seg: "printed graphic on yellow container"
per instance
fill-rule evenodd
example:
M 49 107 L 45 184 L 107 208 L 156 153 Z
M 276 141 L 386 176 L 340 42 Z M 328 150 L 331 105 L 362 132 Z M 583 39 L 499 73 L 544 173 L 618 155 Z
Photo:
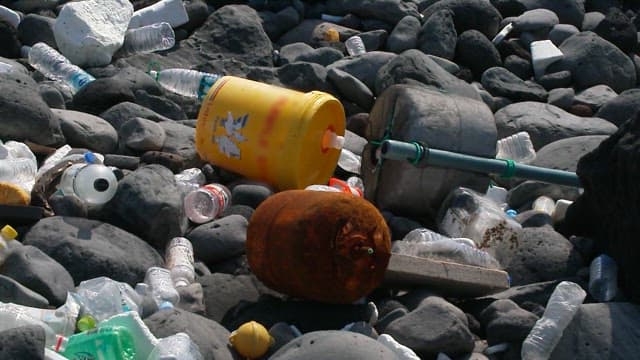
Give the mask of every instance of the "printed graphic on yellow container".
M 326 183 L 335 170 L 345 130 L 345 117 L 342 105 L 338 100 L 329 94 L 317 91 L 305 93 L 231 76 L 225 76 L 217 81 L 207 95 L 200 110 L 196 131 L 196 148 L 201 158 L 213 164 L 251 179 L 263 181 L 272 185 L 278 190 L 293 189 L 302 189 L 309 185 Z

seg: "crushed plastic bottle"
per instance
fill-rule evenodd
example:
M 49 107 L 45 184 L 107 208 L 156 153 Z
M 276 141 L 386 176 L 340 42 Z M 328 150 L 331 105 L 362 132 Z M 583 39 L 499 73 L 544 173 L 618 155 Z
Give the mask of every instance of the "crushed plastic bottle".
M 575 315 L 586 296 L 586 292 L 578 285 L 572 282 L 564 281 L 557 285 L 548 302 L 543 315 L 536 323 L 522 344 L 521 356 L 523 360 L 544 360 L 548 359 L 562 336 L 562 334 Z
M 383 334 L 378 337 L 377 341 L 384 345 L 388 348 L 396 355 L 399 360 L 420 360 L 416 353 L 408 347 L 399 343 L 390 335 L 386 334 Z
M 500 269 L 500 265 L 498 261 L 486 252 L 469 245 L 469 239 L 452 239 L 427 229 L 422 228 L 413 230 L 406 235 L 404 239 L 393 242 L 391 252 L 395 253 L 447 261 L 493 269 Z
M 345 45 L 346 49 L 349 54 L 349 55 L 354 56 L 361 55 L 366 53 L 366 48 L 360 36 L 355 35 L 345 40 Z
M 90 280 L 82 281 L 72 294 L 78 301 L 82 307 L 83 314 L 89 314 L 98 322 L 106 319 L 114 315 L 129 311 L 141 312 L 142 299 L 129 284 L 115 281 L 107 277 L 99 277 Z
M 203 186 L 198 189 L 187 194 L 184 200 L 184 207 L 185 213 L 190 220 L 195 223 L 200 224 L 208 222 L 218 217 L 226 209 L 231 205 L 231 193 L 227 187 L 221 184 L 214 183 Z
M 357 155 L 344 147 L 341 151 L 340 156 L 338 160 L 338 166 L 344 170 L 356 174 L 360 174 L 361 162 L 361 156 Z
M 96 79 L 79 67 L 73 64 L 60 53 L 43 42 L 40 42 L 33 45 L 30 50 L 28 55 L 29 63 L 37 70 L 50 79 L 63 82 L 67 86 L 75 93 L 91 82 Z
M 602 254 L 593 260 L 590 265 L 589 292 L 593 298 L 600 302 L 607 302 L 612 300 L 617 294 L 618 289 L 617 282 L 617 277 L 618 269 L 615 260 L 606 254 Z
M 174 175 L 174 178 L 177 186 L 181 193 L 185 195 L 199 188 L 204 185 L 206 181 L 206 177 L 200 168 L 188 168 L 179 173 Z
M 510 159 L 522 163 L 528 163 L 532 161 L 536 158 L 536 153 L 528 133 L 524 131 L 501 139 L 497 143 L 497 153 L 496 158 L 501 159 Z
M 150 71 L 149 74 L 153 78 L 163 87 L 178 94 L 188 97 L 195 97 L 201 100 L 205 97 L 209 90 L 221 76 L 214 74 L 185 69 L 167 69 L 159 71 Z
M 171 49 L 175 44 L 175 34 L 170 24 L 166 22 L 162 22 L 132 29 L 126 31 L 124 41 L 119 53 L 123 56 L 128 56 L 133 54 L 146 53 Z
M 495 202 L 501 209 L 506 210 L 508 206 L 507 201 L 508 192 L 505 188 L 497 186 L 490 186 L 487 190 L 485 196 Z
M 158 345 L 153 350 L 147 359 L 148 360 L 202 360 L 203 358 L 198 346 L 191 339 L 188 334 L 181 332 L 168 337 L 160 339 Z
M 175 306 L 179 303 L 180 297 L 173 284 L 170 271 L 160 267 L 150 267 L 146 273 L 144 281 L 149 287 L 149 291 L 152 298 L 156 303 L 159 306 L 167 302 Z
M 187 286 L 195 281 L 194 258 L 192 243 L 187 239 L 183 237 L 175 237 L 168 243 L 166 251 L 166 265 L 170 272 L 175 288 Z
M 87 152 L 84 156 L 86 163 L 73 164 L 65 170 L 62 176 L 58 187 L 61 191 L 63 195 L 75 195 L 89 206 L 98 206 L 106 203 L 113 198 L 117 190 L 118 182 L 116 176 L 110 168 L 102 164 L 100 164 L 93 153 Z
M 34 186 L 37 170 L 37 159 L 27 145 L 21 142 L 9 141 L 3 144 L 0 140 L 0 182 L 8 182 L 19 186 L 29 194 Z

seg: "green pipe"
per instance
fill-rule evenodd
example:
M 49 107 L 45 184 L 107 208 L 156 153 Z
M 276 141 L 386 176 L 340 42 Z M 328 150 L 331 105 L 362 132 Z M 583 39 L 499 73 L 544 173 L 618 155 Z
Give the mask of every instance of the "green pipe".
M 410 143 L 393 140 L 384 140 L 381 145 L 381 158 L 392 160 L 408 161 L 417 166 L 431 166 L 456 169 L 489 174 L 495 174 L 505 177 L 515 177 L 563 185 L 581 187 L 576 173 L 515 163 L 511 160 L 485 158 L 429 148 L 425 145 L 414 142 Z

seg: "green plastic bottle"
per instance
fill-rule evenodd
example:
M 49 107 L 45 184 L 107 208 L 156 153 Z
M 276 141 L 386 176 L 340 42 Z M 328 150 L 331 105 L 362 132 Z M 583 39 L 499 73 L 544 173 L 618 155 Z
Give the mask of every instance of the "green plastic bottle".
M 87 331 L 73 335 L 62 341 L 57 351 L 70 360 L 99 360 L 103 359 L 118 360 L 134 360 L 136 355 L 133 335 L 126 327 L 118 326 L 105 326 L 95 330 Z

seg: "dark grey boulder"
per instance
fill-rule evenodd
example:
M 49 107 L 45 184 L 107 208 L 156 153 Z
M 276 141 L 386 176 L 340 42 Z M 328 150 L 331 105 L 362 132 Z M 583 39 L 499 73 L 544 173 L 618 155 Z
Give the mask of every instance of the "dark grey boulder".
M 165 139 L 162 145 L 162 152 L 178 155 L 183 159 L 185 167 L 199 167 L 203 162 L 197 153 L 195 143 L 195 128 L 172 121 L 165 121 L 157 123 L 164 131 L 165 135 Z
M 468 30 L 474 29 L 479 31 L 489 38 L 493 38 L 501 28 L 499 28 L 502 17 L 498 11 L 489 1 L 477 0 L 444 0 L 436 2 L 427 8 L 422 12 L 425 20 L 429 19 L 433 14 L 441 10 L 446 9 L 453 11 L 454 15 L 454 21 L 457 33 L 460 34 Z
M 396 25 L 387 40 L 387 50 L 394 53 L 400 53 L 406 50 L 417 47 L 418 37 L 421 27 L 420 21 L 416 18 L 412 16 L 404 16 Z
M 368 110 L 373 106 L 374 100 L 374 96 L 371 90 L 366 85 L 356 78 L 348 73 L 332 67 L 327 73 L 327 77 L 340 93 L 345 98 L 355 103 L 363 109 Z
M 46 308 L 49 306 L 49 302 L 46 298 L 32 290 L 24 286 L 12 278 L 0 274 L 0 301 L 6 303 L 13 303 L 26 306 L 42 308 Z
M 102 276 L 107 276 L 117 281 L 125 282 L 133 286 L 143 280 L 147 269 L 152 266 L 161 266 L 163 261 L 159 254 L 146 243 L 136 236 L 109 224 L 98 221 L 81 218 L 55 216 L 42 219 L 37 223 L 25 234 L 23 244 L 37 247 L 64 267 L 73 278 L 75 285 L 82 281 Z
M 56 87 L 46 83 L 47 82 L 43 82 L 38 84 L 38 88 L 40 95 L 50 108 L 65 109 L 66 105 L 65 98 L 61 91 Z
M 0 73 L 0 138 L 20 141 L 27 140 L 43 145 L 52 146 L 58 146 L 64 144 L 64 139 L 59 120 L 52 112 L 40 95 L 37 84 L 28 76 L 19 72 L 12 72 L 8 73 Z
M 607 85 L 596 85 L 581 91 L 577 93 L 574 99 L 574 104 L 580 104 L 588 106 L 593 110 L 596 111 L 604 104 L 618 96 L 618 94 Z
M 242 301 L 249 302 L 254 302 L 258 300 L 260 293 L 257 287 L 255 277 L 251 275 L 239 275 L 235 276 L 230 274 L 214 273 L 207 275 L 198 278 L 198 280 L 202 285 L 206 310 L 206 315 L 208 318 L 218 322 L 222 321 L 228 311 Z
M 566 138 L 585 135 L 610 135 L 618 129 L 612 124 L 600 118 L 584 118 L 573 115 L 559 108 L 549 104 L 528 101 L 508 105 L 494 114 L 498 131 L 498 138 L 502 138 L 524 130 L 528 132 L 535 149 L 539 149 L 543 146 L 555 141 Z
M 571 36 L 580 32 L 578 28 L 572 25 L 568 24 L 556 24 L 551 30 L 548 35 L 550 40 L 557 46 L 561 46 L 562 42 Z
M 621 9 L 614 7 L 609 9 L 604 19 L 597 25 L 593 31 L 604 39 L 610 42 L 619 48 L 623 53 L 634 53 L 638 48 L 638 38 L 636 26 L 634 24 L 631 19 L 624 14 Z
M 428 56 L 419 50 L 413 49 L 404 52 L 396 57 L 380 68 L 377 75 L 375 90 L 375 94 L 381 94 L 389 87 L 396 84 L 418 84 L 427 86 L 440 91 L 470 98 L 476 100 L 480 100 L 480 96 L 475 88 L 446 71 Z
M 332 92 L 330 87 L 327 82 L 327 69 L 323 66 L 315 63 L 298 61 L 294 63 L 287 64 L 279 68 L 277 73 L 280 83 L 284 85 L 285 87 L 305 92 L 316 90 L 328 92 Z
M 273 194 L 273 190 L 268 187 L 264 185 L 254 184 L 240 184 L 233 187 L 232 192 L 232 199 L 231 203 L 235 205 L 246 205 L 251 207 L 255 209 L 266 199 Z
M 418 49 L 425 53 L 444 58 L 452 61 L 456 52 L 457 37 L 458 37 L 453 19 L 453 12 L 447 9 L 443 9 L 430 16 L 425 22 L 418 35 Z
M 70 110 L 52 109 L 52 111 L 60 120 L 62 130 L 67 142 L 70 146 L 84 148 L 105 154 L 111 153 L 116 149 L 118 141 L 118 134 L 114 128 L 110 123 L 103 119 L 94 115 Z
M 136 90 L 134 93 L 136 103 L 152 110 L 162 115 L 174 120 L 186 120 L 187 116 L 179 105 L 168 98 L 167 97 L 151 94 L 144 90 Z
M 597 148 L 608 136 L 606 135 L 589 135 L 587 136 L 579 136 L 558 140 L 544 146 L 537 151 L 536 158 L 531 163 L 531 165 L 542 167 L 575 172 L 579 160 L 585 155 Z
M 53 30 L 55 22 L 55 18 L 40 15 L 33 13 L 25 15 L 18 26 L 18 36 L 22 45 L 31 46 L 39 42 L 43 42 L 57 50 L 57 46 Z
M 0 359 L 13 360 L 32 360 L 45 359 L 44 353 L 45 347 L 45 333 L 43 328 L 37 325 L 31 325 L 29 326 L 23 326 L 14 328 L 0 332 Z
M 455 58 L 457 63 L 468 68 L 472 71 L 474 78 L 479 79 L 487 69 L 502 65 L 500 54 L 490 40 L 483 34 L 476 30 L 467 30 L 459 35 L 457 42 Z
M 537 83 L 547 90 L 552 90 L 558 88 L 562 88 L 571 87 L 572 81 L 572 72 L 564 70 L 566 71 L 559 71 L 551 73 L 547 73 L 541 76 L 537 79 Z
M 327 13 L 342 14 L 351 13 L 363 19 L 376 19 L 393 24 L 395 24 L 406 16 L 412 16 L 418 18 L 419 14 L 415 3 L 396 0 L 381 0 L 373 2 L 365 0 L 330 0 L 326 2 L 327 9 Z
M 67 293 L 74 290 L 74 282 L 68 271 L 59 263 L 34 246 L 19 246 L 12 250 L 0 269 L 2 274 L 12 278 L 32 290 L 46 297 L 50 304 L 57 307 L 65 303 L 67 297 Z
M 582 31 L 594 31 L 601 21 L 603 21 L 606 17 L 604 13 L 595 11 L 593 11 L 585 14 L 582 24 L 582 28 L 581 26 Z
M 614 45 L 592 32 L 581 32 L 566 39 L 559 48 L 564 55 L 562 59 L 550 65 L 547 71 L 549 73 L 566 70 L 570 71 L 573 75 L 573 82 L 578 91 L 599 84 L 608 86 L 618 93 L 634 87 L 636 83 L 636 76 L 635 67 L 632 60 L 623 52 Z
M 619 126 L 630 118 L 633 118 L 640 108 L 640 89 L 634 89 L 625 90 L 616 97 L 606 102 L 600 107 L 595 116 L 609 121 L 617 126 Z
M 514 30 L 519 32 L 544 30 L 548 32 L 554 26 L 559 24 L 558 16 L 551 10 L 539 8 L 527 11 L 517 17 L 513 22 Z
M 522 3 L 528 10 L 539 9 L 539 8 L 551 10 L 558 16 L 560 23 L 569 24 L 579 27 L 581 27 L 585 12 L 582 1 L 576 0 L 518 0 L 518 2 Z
M 493 67 L 486 70 L 482 75 L 481 81 L 484 88 L 493 95 L 505 97 L 515 102 L 522 102 L 531 101 L 542 102 L 546 101 L 548 94 L 546 90 L 541 86 L 533 82 L 526 82 L 506 69 L 501 67 Z
M 347 72 L 361 81 L 370 89 L 374 90 L 376 87 L 376 80 L 379 69 L 398 55 L 388 52 L 374 51 L 355 57 L 348 57 L 335 62 L 327 67 L 327 70 L 334 68 Z
M 120 127 L 120 126 L 129 120 L 139 117 L 158 122 L 165 121 L 169 121 L 172 120 L 159 114 L 147 108 L 132 102 L 122 102 L 113 106 L 100 114 L 100 117 L 108 121 L 117 131 Z
M 195 258 L 200 260 L 209 265 L 243 254 L 245 250 L 246 234 L 248 223 L 246 219 L 239 215 L 231 215 L 198 226 L 188 233 L 186 236 L 193 244 Z
M 504 68 L 510 72 L 517 76 L 522 80 L 529 80 L 533 75 L 533 68 L 530 61 L 524 59 L 516 55 L 510 55 L 504 59 Z
M 121 147 L 125 147 L 131 151 L 141 153 L 147 151 L 152 151 L 161 150 L 166 138 L 165 130 L 157 123 L 143 118 L 134 118 L 125 122 L 118 130 L 119 138 Z
M 113 199 L 105 205 L 106 212 L 104 219 L 109 222 L 139 236 L 157 248 L 162 249 L 171 238 L 182 235 L 187 228 L 187 220 L 184 213 L 182 200 L 176 186 L 173 174 L 169 169 L 160 165 L 145 165 L 127 175 L 119 182 L 118 189 Z
M 261 11 L 257 14 L 260 16 L 264 30 L 268 36 L 272 41 L 276 41 L 285 32 L 299 24 L 302 19 L 297 10 L 293 6 L 289 6 L 277 12 L 267 11 Z
M 547 102 L 552 105 L 556 106 L 564 110 L 569 109 L 573 103 L 575 95 L 575 90 L 572 88 L 556 88 L 549 91 Z
M 365 47 L 366 51 L 376 51 L 385 49 L 386 42 L 389 35 L 389 32 L 383 29 L 374 29 L 357 34 L 362 40 Z
M 72 104 L 69 108 L 74 110 L 91 114 L 97 115 L 105 111 L 111 107 L 119 103 L 128 101 L 135 102 L 135 96 L 130 83 L 122 79 L 114 77 L 107 77 L 103 78 L 99 78 L 87 84 L 74 95 Z
M 143 320 L 151 332 L 158 338 L 162 338 L 173 335 L 179 332 L 185 332 L 198 347 L 204 359 L 229 360 L 235 359 L 228 344 L 229 331 L 216 322 L 199 315 L 178 309 L 170 309 L 166 310 L 161 310 Z
M 522 342 L 526 338 L 538 319 L 538 317 L 532 313 L 523 309 L 511 300 L 506 299 L 502 300 L 497 300 L 487 307 L 480 315 L 480 319 L 485 327 L 489 345 L 493 345 L 504 342 Z

